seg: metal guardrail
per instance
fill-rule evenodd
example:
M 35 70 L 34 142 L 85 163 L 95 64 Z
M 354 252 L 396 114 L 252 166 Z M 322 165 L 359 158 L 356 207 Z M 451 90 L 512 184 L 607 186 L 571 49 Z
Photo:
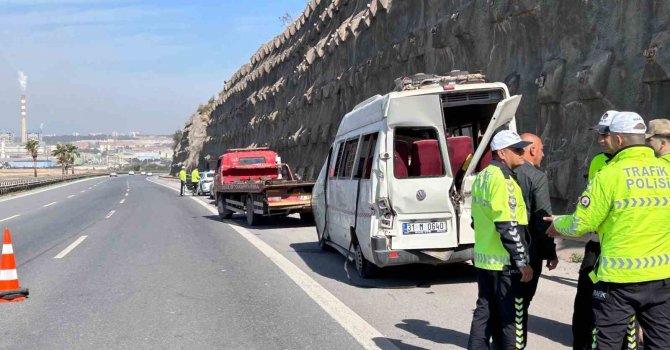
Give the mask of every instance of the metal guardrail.
M 11 192 L 13 192 L 25 190 L 56 183 L 69 181 L 88 177 L 104 175 L 106 173 L 89 173 L 85 174 L 72 175 L 60 176 L 49 176 L 34 178 L 30 178 L 0 181 L 0 196 Z

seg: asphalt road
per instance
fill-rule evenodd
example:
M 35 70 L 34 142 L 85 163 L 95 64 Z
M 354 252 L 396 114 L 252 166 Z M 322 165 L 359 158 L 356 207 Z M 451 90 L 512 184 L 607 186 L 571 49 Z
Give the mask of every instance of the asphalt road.
M 475 270 L 467 263 L 441 267 L 415 266 L 387 269 L 379 280 L 359 280 L 350 264 L 348 279 L 343 256 L 318 249 L 314 227 L 301 224 L 296 218 L 280 219 L 259 227 L 247 228 L 241 215 L 221 222 L 207 197 L 178 197 L 176 183 L 137 175 L 88 180 L 17 198 L 0 198 L 0 225 L 11 228 L 21 285 L 31 289 L 31 297 L 24 302 L 0 304 L 0 348 L 73 349 L 109 348 L 160 349 L 354 349 L 358 348 L 409 349 L 464 349 L 476 296 Z M 562 261 L 558 269 L 544 275 L 531 308 L 529 349 L 568 349 L 570 344 L 570 320 L 578 265 Z
M 362 347 L 353 337 L 271 261 L 229 226 L 212 219 L 204 208 L 188 198 L 179 198 L 173 191 L 148 182 L 143 176 L 123 176 L 116 178 L 97 178 L 23 197 L 0 201 L 0 224 L 11 229 L 21 286 L 30 288 L 30 298 L 24 302 L 0 304 L 0 348 L 59 349 L 85 349 L 106 348 L 135 349 L 283 349 L 313 348 L 326 349 L 354 349 Z M 81 242 L 63 256 L 63 251 L 76 241 Z

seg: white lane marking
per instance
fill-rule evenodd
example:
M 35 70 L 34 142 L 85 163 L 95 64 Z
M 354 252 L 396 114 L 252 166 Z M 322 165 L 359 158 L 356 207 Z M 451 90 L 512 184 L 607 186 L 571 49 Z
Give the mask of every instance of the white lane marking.
M 84 235 L 80 237 L 70 245 L 53 258 L 55 259 L 60 259 L 64 257 L 88 237 Z
M 115 211 L 116 210 L 113 210 L 109 212 L 105 218 L 108 219 L 113 215 L 114 215 Z
M 83 190 L 79 192 L 84 193 L 87 192 L 85 191 L 87 190 Z
M 11 216 L 0 220 L 0 222 L 2 222 L 15 218 L 20 216 L 20 214 L 16 214 L 16 215 Z
M 313 300 L 366 349 L 376 349 L 399 350 L 395 345 L 385 338 L 383 334 L 377 330 L 350 308 L 312 278 L 269 245 L 245 228 L 224 222 L 260 251 L 290 278 Z M 219 215 L 217 209 L 196 197 L 189 197 L 215 215 Z M 171 189 L 178 193 L 179 190 L 164 184 L 149 180 L 148 181 Z
M 126 193 L 125 195 L 127 198 L 128 194 L 128 193 Z
M 123 204 L 125 201 L 125 199 L 123 199 L 118 203 Z
M 41 189 L 18 195 L 11 196 L 8 198 L 1 199 L 0 202 L 4 202 L 36 194 L 44 192 L 63 187 L 71 185 L 85 181 L 94 180 L 92 179 L 97 179 L 100 177 L 91 177 L 93 178 L 88 178 L 74 181 L 52 186 L 47 186 Z
M 89 187 L 88 190 L 91 190 L 92 188 L 93 187 Z
M 52 202 L 50 203 L 42 206 L 44 207 L 48 207 L 57 203 L 58 202 Z
M 74 195 L 70 195 L 66 198 L 69 198 L 67 199 L 75 197 L 77 195 L 72 194 Z

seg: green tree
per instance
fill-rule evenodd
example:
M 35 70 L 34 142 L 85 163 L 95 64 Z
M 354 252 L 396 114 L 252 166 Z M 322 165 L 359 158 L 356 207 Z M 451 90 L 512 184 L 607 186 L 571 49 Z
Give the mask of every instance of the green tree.
M 69 155 L 65 146 L 66 145 L 60 144 L 60 143 L 56 145 L 56 149 L 52 151 L 52 155 L 56 157 L 57 161 L 61 166 L 62 171 L 62 175 L 66 174 L 69 161 Z
M 39 142 L 38 140 L 29 140 L 26 144 L 25 148 L 30 156 L 33 158 L 34 177 L 37 177 L 36 165 L 36 161 L 38 156 Z
M 76 158 L 81 156 L 80 152 L 78 151 L 78 147 L 72 144 L 69 143 L 65 145 L 65 146 L 67 150 L 68 160 L 71 166 L 71 174 L 74 175 L 74 166 L 75 160 Z

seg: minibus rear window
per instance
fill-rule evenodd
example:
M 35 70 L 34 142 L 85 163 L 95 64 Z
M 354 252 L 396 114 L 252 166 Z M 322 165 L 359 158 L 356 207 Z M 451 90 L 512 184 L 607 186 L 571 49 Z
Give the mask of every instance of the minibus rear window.
M 437 130 L 435 128 L 419 127 L 400 127 L 395 129 L 394 138 L 394 174 L 396 178 L 436 177 L 445 175 L 440 143 Z

